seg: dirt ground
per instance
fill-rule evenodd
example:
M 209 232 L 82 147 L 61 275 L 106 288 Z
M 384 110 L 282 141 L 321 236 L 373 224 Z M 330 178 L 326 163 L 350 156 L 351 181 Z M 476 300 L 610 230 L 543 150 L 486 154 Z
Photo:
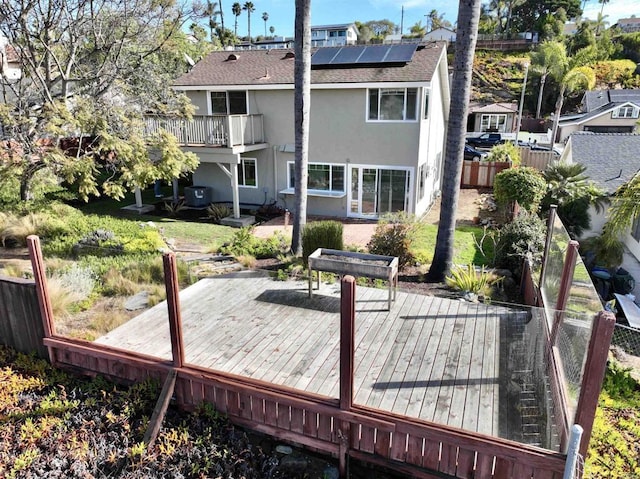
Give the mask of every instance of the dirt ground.
M 483 206 L 490 191 L 471 189 L 461 189 L 460 193 L 457 211 L 457 224 L 476 224 L 482 216 Z M 343 236 L 345 245 L 351 245 L 361 247 L 366 247 L 377 226 L 377 221 L 373 220 L 349 219 L 343 219 Z M 286 236 L 290 236 L 292 229 L 291 225 L 285 225 L 285 217 L 279 217 L 256 226 L 254 232 L 255 236 L 262 238 L 268 238 L 278 230 Z M 427 214 L 421 220 L 433 224 L 438 224 L 439 220 L 441 198 L 438 198 Z M 310 222 L 327 218 L 309 217 Z

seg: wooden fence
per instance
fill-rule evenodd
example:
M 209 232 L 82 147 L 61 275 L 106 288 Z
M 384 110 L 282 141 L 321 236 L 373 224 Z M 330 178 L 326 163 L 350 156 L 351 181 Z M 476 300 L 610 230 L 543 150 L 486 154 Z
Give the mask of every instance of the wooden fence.
M 464 160 L 461 178 L 461 187 L 474 188 L 492 188 L 496 174 L 512 166 L 512 162 L 467 161 Z M 531 167 L 543 171 L 558 158 L 554 152 L 550 151 L 536 151 L 526 147 L 519 147 L 521 158 L 521 165 Z
M 512 162 L 467 161 L 464 161 L 461 179 L 461 186 L 475 188 L 484 187 L 489 188 L 493 187 L 494 180 L 496 174 L 512 166 Z
M 29 245 L 43 321 L 44 341 L 53 364 L 85 374 L 101 374 L 119 381 L 135 382 L 151 377 L 166 381 L 159 402 L 164 401 L 174 392 L 179 405 L 188 409 L 195 408 L 204 401 L 213 404 L 234 423 L 272 436 L 283 441 L 293 442 L 339 457 L 341 477 L 347 477 L 349 457 L 390 468 L 417 478 L 509 478 L 560 479 L 563 475 L 566 459 L 564 454 L 477 433 L 353 404 L 354 370 L 355 279 L 347 276 L 341 282 L 339 398 L 329 398 L 245 377 L 202 368 L 185 363 L 175 256 L 171 253 L 164 255 L 164 262 L 172 353 L 171 361 L 56 335 L 48 299 L 38 237 L 29 237 Z M 586 363 L 585 380 L 590 386 L 581 390 L 579 414 L 586 432 L 590 430 L 595 412 L 603 365 L 606 361 L 606 352 L 601 348 L 590 353 Z M 158 424 L 151 424 L 150 429 L 158 430 Z M 602 328 L 594 327 L 602 335 Z
M 40 313 L 35 281 L 16 278 L 0 277 L 0 344 L 10 347 L 20 352 L 27 353 L 35 352 L 39 357 L 48 358 L 47 350 L 43 344 L 42 339 L 44 335 L 43 324 Z

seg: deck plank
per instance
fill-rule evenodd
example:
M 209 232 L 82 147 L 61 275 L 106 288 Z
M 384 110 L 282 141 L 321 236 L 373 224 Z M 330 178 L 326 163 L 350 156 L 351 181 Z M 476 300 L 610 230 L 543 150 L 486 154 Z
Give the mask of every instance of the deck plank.
M 500 319 L 504 309 L 399 291 L 390 311 L 386 310 L 388 290 L 384 289 L 356 287 L 354 402 L 359 404 L 490 434 L 498 434 L 498 417 L 500 350 Z M 239 273 L 204 279 L 180 292 L 181 311 L 186 359 L 190 364 L 254 378 L 332 397 L 338 396 L 340 312 L 339 307 L 340 283 L 324 284 L 308 299 L 307 283 L 302 281 L 277 282 L 266 276 Z M 161 302 L 95 342 L 170 359 L 171 355 L 167 307 Z

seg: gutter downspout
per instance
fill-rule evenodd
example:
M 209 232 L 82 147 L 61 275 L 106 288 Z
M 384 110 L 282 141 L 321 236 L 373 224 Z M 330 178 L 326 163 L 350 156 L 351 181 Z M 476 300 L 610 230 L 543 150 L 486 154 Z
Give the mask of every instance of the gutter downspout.
M 274 145 L 273 148 L 273 161 L 274 183 L 274 200 L 277 204 L 278 198 L 277 177 L 277 151 L 278 145 Z

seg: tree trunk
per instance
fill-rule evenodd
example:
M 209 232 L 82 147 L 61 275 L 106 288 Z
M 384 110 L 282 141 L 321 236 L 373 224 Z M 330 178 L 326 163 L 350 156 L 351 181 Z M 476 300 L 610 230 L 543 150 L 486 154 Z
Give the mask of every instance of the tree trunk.
M 550 143 L 551 148 L 553 151 L 553 146 L 555 142 L 558 128 L 560 115 L 563 104 L 564 97 L 566 89 L 566 84 L 563 82 L 561 86 L 561 90 L 560 91 L 559 96 L 556 102 L 556 108 L 553 125 L 551 138 Z
M 536 119 L 539 119 L 540 117 L 542 100 L 543 96 L 543 92 L 546 80 L 547 74 L 548 73 L 545 73 L 541 75 L 540 84 L 540 88 L 538 98 L 536 114 Z
M 451 88 L 451 98 L 448 127 L 447 131 L 443 181 L 443 192 L 441 202 L 440 218 L 433 261 L 427 278 L 431 281 L 442 281 L 450 270 L 452 264 L 456 211 L 458 203 L 462 167 L 469 99 L 470 99 L 473 62 L 480 14 L 481 0 L 460 0 L 459 7 L 453 77 Z
M 310 7 L 311 0 L 295 0 L 296 11 L 295 16 L 295 87 L 294 110 L 295 146 L 295 200 L 291 250 L 294 255 L 298 256 L 302 255 L 302 231 L 306 223 L 307 207 L 308 152 L 309 142 L 311 58 Z

